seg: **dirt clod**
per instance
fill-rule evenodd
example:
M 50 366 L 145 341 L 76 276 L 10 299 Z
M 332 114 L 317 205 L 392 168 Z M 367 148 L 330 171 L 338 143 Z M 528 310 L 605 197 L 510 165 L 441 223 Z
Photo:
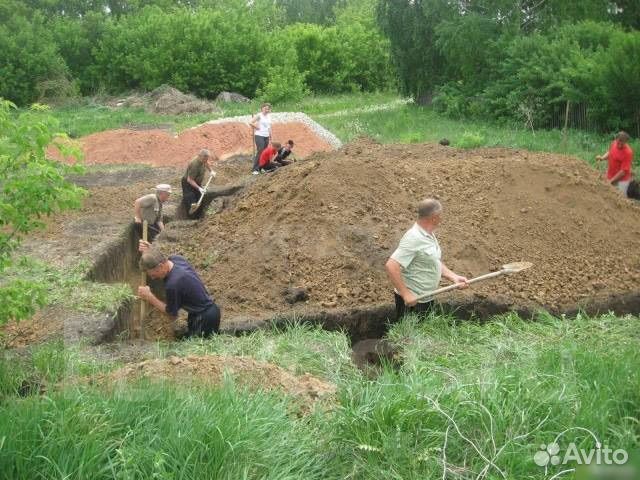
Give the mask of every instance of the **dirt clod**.
M 304 301 L 308 300 L 309 296 L 305 288 L 297 288 L 289 287 L 284 289 L 283 296 L 286 302 L 290 304 L 293 304 L 297 302 Z

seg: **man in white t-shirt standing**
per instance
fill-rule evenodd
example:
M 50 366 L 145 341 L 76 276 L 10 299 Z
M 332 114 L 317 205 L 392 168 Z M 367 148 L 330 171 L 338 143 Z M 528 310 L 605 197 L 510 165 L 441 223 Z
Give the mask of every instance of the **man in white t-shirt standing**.
M 269 145 L 272 134 L 271 123 L 271 106 L 268 102 L 261 105 L 261 111 L 253 117 L 250 124 L 254 131 L 254 139 L 256 147 L 256 154 L 253 161 L 253 169 L 252 173 L 256 175 L 260 173 L 259 162 L 260 156 L 263 150 Z
M 463 288 L 469 285 L 466 277 L 458 275 L 449 269 L 441 260 L 441 249 L 433 232 L 441 222 L 442 204 L 437 200 L 429 198 L 421 201 L 418 206 L 418 217 L 416 223 L 404 234 L 398 246 L 385 265 L 386 270 L 394 289 L 397 319 L 399 320 L 408 313 L 428 313 L 433 309 L 434 303 L 433 298 L 416 299 L 421 295 L 438 288 L 442 276 Z

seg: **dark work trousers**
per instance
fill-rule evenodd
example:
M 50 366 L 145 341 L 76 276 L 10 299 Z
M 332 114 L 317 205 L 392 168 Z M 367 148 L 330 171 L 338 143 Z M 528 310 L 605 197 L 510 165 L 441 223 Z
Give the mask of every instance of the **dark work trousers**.
M 261 167 L 261 169 L 267 172 L 270 172 L 275 170 L 280 167 L 280 165 L 274 162 L 269 162 L 269 163 Z
M 254 135 L 254 139 L 256 147 L 256 155 L 253 162 L 253 171 L 259 171 L 259 159 L 262 152 L 268 145 L 269 141 L 269 138 L 258 135 Z
M 149 242 L 153 242 L 156 236 L 160 233 L 160 229 L 157 223 L 152 224 L 148 224 L 147 231 L 147 237 Z M 142 238 L 142 234 L 143 224 L 135 222 L 135 230 L 141 240 Z
M 183 203 L 188 217 L 191 218 L 192 216 L 188 213 L 190 208 L 192 204 L 197 203 L 200 198 L 200 192 L 196 189 L 183 177 L 181 181 L 183 196 Z
M 406 306 L 404 301 L 401 296 L 394 292 L 396 311 L 396 321 L 401 320 L 405 315 L 412 314 L 427 315 L 434 310 L 435 304 L 433 300 L 427 302 L 421 303 L 417 303 L 415 306 L 411 307 Z
M 214 304 L 204 311 L 199 313 L 189 313 L 187 321 L 188 325 L 188 336 L 191 337 L 195 336 L 198 337 L 207 337 L 214 333 L 219 333 L 219 328 L 221 316 L 219 307 L 215 304 Z

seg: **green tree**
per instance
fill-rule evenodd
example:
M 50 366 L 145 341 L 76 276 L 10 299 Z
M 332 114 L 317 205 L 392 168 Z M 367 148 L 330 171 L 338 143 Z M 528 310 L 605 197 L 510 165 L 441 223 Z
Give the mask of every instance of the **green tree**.
M 324 25 L 333 23 L 335 19 L 334 12 L 334 8 L 342 3 L 341 0 L 275 0 L 275 4 L 282 10 L 284 14 L 283 23 L 308 23 Z
M 29 19 L 21 16 L 13 15 L 0 25 L 0 96 L 8 99 L 20 105 L 28 104 L 38 99 L 38 84 L 44 81 L 52 81 L 58 79 L 64 80 L 68 78 L 69 74 L 67 67 L 61 56 L 49 30 L 46 25 L 42 16 L 38 14 Z
M 70 172 L 79 172 L 78 168 L 69 166 L 47 158 L 46 151 L 49 145 L 56 144 L 65 155 L 77 155 L 77 150 L 70 149 L 64 142 L 57 141 L 57 122 L 50 117 L 43 118 L 31 112 L 16 114 L 10 112 L 16 105 L 0 98 L 0 253 L 0 275 L 12 264 L 14 253 L 24 235 L 42 226 L 42 217 L 63 210 L 79 206 L 83 190 L 67 181 L 64 176 Z M 17 280 L 5 277 L 0 283 L 0 325 L 11 319 L 21 319 L 31 315 L 44 298 L 44 285 L 24 280 Z M 35 106 L 38 110 L 46 108 Z
M 614 37 L 609 51 L 604 62 L 602 84 L 605 88 L 605 94 L 610 106 L 611 115 L 608 125 L 611 129 L 618 129 L 625 128 L 636 135 L 640 136 L 640 32 L 631 32 Z
M 383 31 L 390 40 L 391 57 L 396 68 L 402 93 L 413 96 L 418 103 L 425 103 L 430 101 L 435 87 L 443 82 L 445 69 L 445 60 L 436 46 L 436 37 L 435 28 L 445 19 L 456 13 L 456 7 L 449 4 L 448 0 L 380 0 L 377 11 L 379 22 Z
M 133 88 L 152 89 L 164 84 L 170 84 L 177 88 L 205 97 L 213 97 L 223 90 L 233 90 L 248 95 L 254 95 L 266 68 L 268 49 L 268 23 L 273 20 L 273 12 L 263 9 L 255 11 L 242 0 L 224 0 L 224 9 L 203 8 L 193 11 L 186 8 L 180 8 L 168 13 L 157 7 L 148 7 L 139 12 L 108 23 L 99 44 L 93 51 L 96 60 L 95 75 L 100 78 L 103 86 L 112 91 L 120 91 Z

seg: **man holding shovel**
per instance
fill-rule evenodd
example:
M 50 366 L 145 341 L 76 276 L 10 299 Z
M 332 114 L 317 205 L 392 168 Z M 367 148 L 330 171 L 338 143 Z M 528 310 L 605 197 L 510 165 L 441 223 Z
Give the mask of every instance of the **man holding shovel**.
M 188 312 L 188 336 L 208 336 L 214 333 L 218 333 L 221 315 L 219 307 L 213 301 L 201 279 L 184 257 L 177 255 L 165 256 L 147 242 L 140 240 L 139 249 L 142 254 L 140 266 L 150 278 L 163 280 L 165 288 L 166 303 L 159 299 L 153 294 L 148 286 L 138 286 L 138 296 L 148 302 L 158 310 L 175 318 L 181 308 Z
M 183 194 L 183 204 L 190 218 L 195 212 L 189 212 L 192 204 L 197 204 L 200 197 L 206 193 L 206 186 L 204 186 L 204 178 L 207 170 L 211 171 L 210 161 L 213 155 L 206 149 L 202 149 L 196 157 L 191 160 L 187 168 L 186 172 L 181 181 Z
M 418 298 L 421 294 L 437 289 L 442 275 L 463 289 L 469 285 L 466 277 L 458 275 L 449 269 L 441 260 L 441 249 L 433 232 L 441 222 L 442 206 L 438 200 L 428 198 L 418 203 L 418 217 L 413 227 L 406 232 L 400 241 L 399 245 L 387 262 L 385 267 L 390 280 L 394 287 L 396 310 L 396 318 L 399 320 L 408 313 L 428 313 L 433 309 L 434 303 L 433 297 Z
M 146 221 L 148 226 L 148 238 L 150 242 L 164 229 L 163 216 L 162 212 L 163 204 L 168 200 L 172 190 L 170 184 L 160 184 L 155 187 L 156 193 L 145 195 L 137 199 L 134 204 L 134 217 L 135 227 L 141 239 L 143 236 L 143 221 Z

